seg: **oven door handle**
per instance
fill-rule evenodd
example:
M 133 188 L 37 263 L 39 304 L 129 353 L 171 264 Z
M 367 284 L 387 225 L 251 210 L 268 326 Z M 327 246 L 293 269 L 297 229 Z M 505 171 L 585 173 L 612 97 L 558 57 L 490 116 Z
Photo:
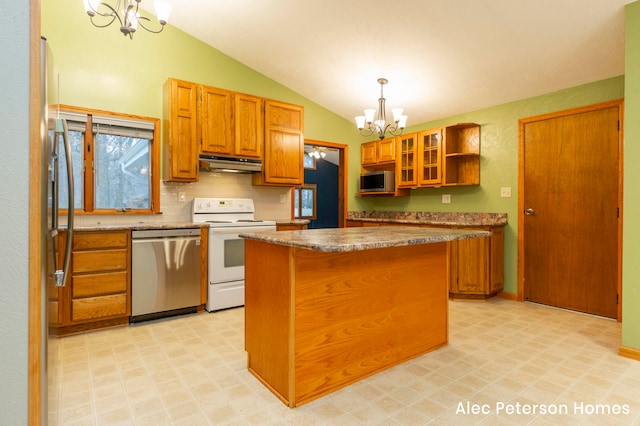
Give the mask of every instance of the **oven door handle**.
M 210 228 L 209 233 L 216 235 L 221 234 L 230 235 L 244 233 L 248 233 L 266 231 L 275 231 L 277 227 L 273 226 L 262 226 L 258 227 L 245 227 L 223 228 Z

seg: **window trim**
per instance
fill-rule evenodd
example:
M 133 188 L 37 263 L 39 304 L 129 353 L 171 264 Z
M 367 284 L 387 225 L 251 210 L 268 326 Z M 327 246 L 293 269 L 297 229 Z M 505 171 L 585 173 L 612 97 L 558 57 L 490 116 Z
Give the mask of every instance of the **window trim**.
M 115 112 L 60 104 L 51 106 L 53 110 L 57 111 L 87 115 L 86 126 L 84 137 L 84 160 L 85 164 L 83 176 L 84 198 L 84 207 L 75 209 L 76 214 L 80 215 L 84 214 L 91 215 L 98 214 L 102 215 L 153 214 L 161 213 L 160 198 L 160 178 L 161 174 L 160 163 L 161 142 L 160 137 L 160 119 L 156 118 Z M 146 209 L 133 209 L 125 211 L 118 211 L 114 209 L 95 209 L 94 181 L 95 177 L 94 166 L 94 148 L 89 143 L 93 144 L 93 115 L 108 118 L 112 118 L 116 121 L 121 120 L 133 120 L 153 123 L 153 138 L 151 142 L 150 161 L 151 173 L 150 208 Z M 142 128 L 148 126 L 144 122 Z
M 294 212 L 293 217 L 296 219 L 300 219 L 317 220 L 317 213 L 316 209 L 317 205 L 317 184 L 304 184 L 297 186 L 293 187 L 293 208 Z M 313 197 L 313 211 L 311 216 L 302 216 L 302 190 L 312 191 Z M 298 205 L 295 204 L 296 194 L 298 194 Z

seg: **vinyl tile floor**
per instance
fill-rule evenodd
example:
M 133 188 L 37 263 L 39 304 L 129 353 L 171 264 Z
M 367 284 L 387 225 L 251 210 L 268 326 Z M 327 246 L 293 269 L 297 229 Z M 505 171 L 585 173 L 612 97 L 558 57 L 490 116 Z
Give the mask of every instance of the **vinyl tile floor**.
M 617 352 L 621 343 L 621 325 L 615 321 L 534 304 L 495 299 L 487 302 L 449 302 L 449 345 L 384 371 L 295 409 L 288 408 L 247 371 L 243 346 L 244 308 L 239 308 L 213 313 L 201 313 L 50 340 L 50 360 L 49 415 L 50 425 L 416 425 L 432 424 L 453 425 L 640 425 L 640 362 L 619 356 Z

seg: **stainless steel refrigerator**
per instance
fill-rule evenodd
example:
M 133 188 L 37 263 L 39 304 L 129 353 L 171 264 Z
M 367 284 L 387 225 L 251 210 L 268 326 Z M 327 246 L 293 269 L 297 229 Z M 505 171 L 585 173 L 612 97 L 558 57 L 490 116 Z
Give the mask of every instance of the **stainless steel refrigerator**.
M 65 285 L 69 269 L 73 236 L 74 210 L 74 183 L 71 150 L 66 121 L 60 118 L 51 104 L 58 103 L 58 78 L 52 51 L 46 39 L 42 37 L 41 44 L 41 139 L 41 162 L 40 166 L 41 180 L 41 257 L 40 261 L 41 303 L 42 308 L 40 325 L 41 331 L 41 424 L 56 424 L 56 416 L 47 416 L 50 409 L 57 411 L 49 399 L 49 394 L 50 380 L 56 380 L 50 374 L 50 363 L 52 359 L 49 352 L 49 326 L 52 319 L 49 307 L 53 300 L 57 300 L 54 294 L 58 287 Z M 60 219 L 60 181 L 65 182 L 66 206 L 66 224 L 67 238 L 63 247 L 58 246 L 58 236 L 61 228 Z

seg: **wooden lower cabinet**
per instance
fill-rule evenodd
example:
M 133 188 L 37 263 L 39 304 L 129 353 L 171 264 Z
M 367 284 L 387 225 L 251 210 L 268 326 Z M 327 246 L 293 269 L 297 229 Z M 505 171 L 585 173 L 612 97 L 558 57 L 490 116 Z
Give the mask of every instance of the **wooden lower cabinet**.
M 304 230 L 308 228 L 307 224 L 288 223 L 284 224 L 276 224 L 276 229 L 277 231 L 298 230 Z
M 449 286 L 449 298 L 454 299 L 471 299 L 484 300 L 495 296 L 503 290 L 504 286 L 504 226 L 465 226 L 464 229 L 484 230 L 492 232 L 491 237 L 457 240 L 448 243 L 448 265 L 447 274 Z M 415 226 L 444 227 L 451 228 L 456 226 L 417 225 L 395 222 L 376 222 L 356 220 L 347 220 L 347 227 L 370 226 Z
M 128 324 L 131 308 L 131 232 L 127 230 L 119 231 L 78 231 L 74 233 L 69 277 L 65 286 L 58 289 L 57 327 L 52 330 L 54 334 L 61 335 L 110 326 Z
M 473 229 L 487 230 L 492 232 L 492 237 L 452 241 L 449 245 L 449 294 L 451 298 L 466 299 L 486 299 L 497 295 L 504 287 L 504 227 L 478 227 Z

